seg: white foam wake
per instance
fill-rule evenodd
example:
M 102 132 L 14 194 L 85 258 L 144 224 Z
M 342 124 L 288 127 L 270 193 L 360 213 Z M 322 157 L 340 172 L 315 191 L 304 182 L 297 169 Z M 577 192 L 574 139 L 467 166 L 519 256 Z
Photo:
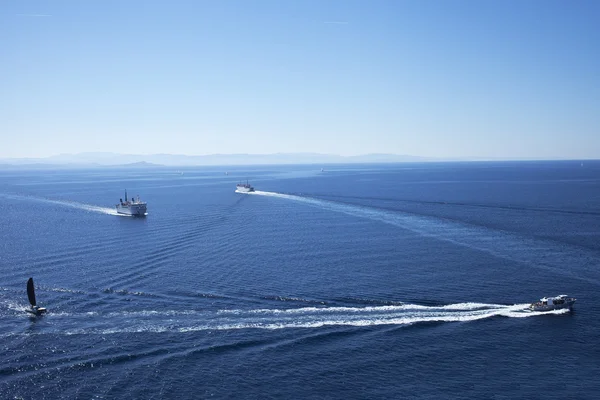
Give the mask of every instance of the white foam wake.
M 42 201 L 48 203 L 60 205 L 78 209 L 90 212 L 100 213 L 110 215 L 121 216 L 122 214 L 117 213 L 116 209 L 81 203 L 71 201 L 51 200 L 47 199 L 43 199 Z
M 528 309 L 528 304 L 507 305 L 474 303 L 460 303 L 442 306 L 426 306 L 410 304 L 392 306 L 360 307 L 310 307 L 287 309 L 246 309 L 209 311 L 197 310 L 137 310 L 104 312 L 90 311 L 71 313 L 62 311 L 50 312 L 43 317 L 48 321 L 48 330 L 40 333 L 63 334 L 104 334 L 150 332 L 182 332 L 252 329 L 274 330 L 279 329 L 312 329 L 330 326 L 351 326 L 360 327 L 390 325 L 409 325 L 422 323 L 469 322 L 497 317 L 512 318 L 522 318 L 569 313 L 568 309 L 549 312 L 533 312 Z M 20 310 L 25 307 L 14 307 Z
M 486 310 L 506 309 L 511 307 L 519 309 L 524 309 L 528 307 L 528 304 L 524 304 L 509 306 L 496 304 L 476 303 L 458 303 L 456 304 L 433 306 L 426 306 L 414 304 L 391 305 L 379 306 L 353 307 L 308 307 L 288 309 L 267 309 L 245 310 L 221 310 L 217 313 L 224 314 L 286 314 L 304 314 L 315 313 L 319 314 L 332 313 L 375 313 L 384 312 L 388 313 L 410 311 L 418 310 L 423 311 L 463 311 Z
M 110 215 L 119 216 L 124 216 L 126 215 L 117 213 L 115 208 L 104 207 L 95 205 L 88 204 L 71 201 L 61 200 L 56 200 L 38 197 L 31 196 L 11 195 L 3 195 L 2 197 L 15 199 L 22 200 L 34 201 L 39 202 L 74 208 L 86 211 Z

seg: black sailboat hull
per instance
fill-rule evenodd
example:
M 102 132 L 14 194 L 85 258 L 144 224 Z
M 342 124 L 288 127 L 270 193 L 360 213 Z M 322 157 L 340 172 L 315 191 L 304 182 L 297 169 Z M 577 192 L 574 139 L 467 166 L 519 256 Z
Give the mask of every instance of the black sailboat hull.
M 25 310 L 29 313 L 35 315 L 39 315 L 43 314 L 47 312 L 46 308 L 39 307 L 33 308 L 32 306 L 32 308 Z

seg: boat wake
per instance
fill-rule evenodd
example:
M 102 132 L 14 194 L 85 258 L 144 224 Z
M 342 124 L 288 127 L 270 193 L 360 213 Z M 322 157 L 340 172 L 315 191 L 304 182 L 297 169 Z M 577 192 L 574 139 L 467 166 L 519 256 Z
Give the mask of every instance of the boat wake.
M 568 309 L 546 312 L 531 312 L 528 304 L 507 305 L 474 303 L 459 303 L 439 306 L 426 306 L 413 304 L 387 306 L 351 307 L 312 307 L 281 309 L 234 309 L 213 311 L 193 310 L 140 310 L 109 312 L 88 312 L 74 313 L 57 311 L 46 315 L 45 319 L 48 324 L 44 330 L 35 334 L 63 334 L 70 335 L 160 332 L 182 333 L 200 331 L 221 331 L 247 329 L 275 330 L 280 329 L 304 329 L 328 327 L 369 327 L 387 325 L 411 325 L 423 323 L 468 322 L 496 317 L 515 318 L 524 318 L 545 315 L 558 315 L 568 313 Z
M 116 209 L 107 207 L 104 207 L 88 204 L 71 201 L 61 200 L 56 200 L 38 197 L 31 196 L 11 195 L 3 195 L 2 197 L 21 200 L 26 200 L 33 201 L 50 204 L 55 204 L 61 206 L 73 208 L 90 212 L 98 213 L 117 216 L 128 216 L 126 215 L 117 213 Z
M 105 207 L 98 206 L 87 204 L 68 201 L 50 200 L 45 200 L 45 202 L 78 209 L 86 211 L 110 215 L 119 216 L 128 216 L 126 215 L 117 213 L 116 209 Z
M 592 251 L 562 243 L 520 235 L 515 233 L 439 218 L 398 211 L 392 211 L 364 205 L 350 204 L 329 200 L 272 192 L 257 191 L 247 194 L 285 199 L 302 203 L 322 209 L 393 225 L 413 232 L 421 236 L 433 238 L 487 253 L 493 256 L 525 264 L 540 269 L 547 270 L 561 275 L 595 284 L 600 286 L 600 276 L 596 267 L 597 253 Z M 576 268 L 565 269 L 564 265 L 578 266 Z

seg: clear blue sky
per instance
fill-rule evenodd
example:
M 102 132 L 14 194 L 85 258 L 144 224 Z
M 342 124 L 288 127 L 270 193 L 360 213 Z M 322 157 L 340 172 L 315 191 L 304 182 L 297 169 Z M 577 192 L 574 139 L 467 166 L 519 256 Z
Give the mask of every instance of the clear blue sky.
M 281 0 L 99 1 L 3 1 L 0 5 L 0 157 L 38 157 L 64 153 L 107 151 L 138 154 L 167 153 L 196 155 L 216 153 L 316 152 L 349 155 L 378 152 L 440 157 L 490 157 L 600 158 L 600 1 L 453 1 Z

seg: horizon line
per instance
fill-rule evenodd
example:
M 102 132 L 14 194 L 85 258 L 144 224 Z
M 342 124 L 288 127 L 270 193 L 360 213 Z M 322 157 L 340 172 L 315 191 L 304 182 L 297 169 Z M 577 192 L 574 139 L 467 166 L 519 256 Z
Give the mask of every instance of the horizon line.
M 101 155 L 116 156 L 132 156 L 139 157 L 170 156 L 190 158 L 213 157 L 243 156 L 254 157 L 283 156 L 287 155 L 292 156 L 318 156 L 348 158 L 354 158 L 372 156 L 404 157 L 439 160 L 542 160 L 600 160 L 600 156 L 596 157 L 569 157 L 551 156 L 547 157 L 535 156 L 433 156 L 393 153 L 374 152 L 346 155 L 334 153 L 306 152 L 284 152 L 262 153 L 217 153 L 195 154 L 169 153 L 118 153 L 107 151 L 83 151 L 85 152 L 67 153 L 61 153 L 44 156 L 0 156 L 0 161 L 15 160 L 43 160 L 60 157 L 69 156 Z

